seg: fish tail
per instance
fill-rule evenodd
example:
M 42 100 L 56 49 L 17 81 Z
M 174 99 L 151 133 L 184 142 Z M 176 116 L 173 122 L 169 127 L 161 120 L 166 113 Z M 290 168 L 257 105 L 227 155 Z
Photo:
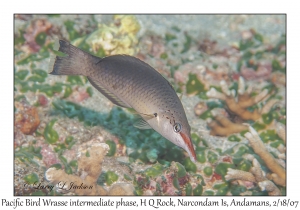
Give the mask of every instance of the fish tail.
M 61 55 L 51 55 L 49 69 L 49 74 L 56 75 L 82 75 L 87 76 L 88 68 L 91 67 L 87 64 L 95 57 L 91 55 L 70 44 L 69 42 L 62 40 L 57 40 L 59 39 L 55 40 L 54 51 L 57 51 L 61 53 Z

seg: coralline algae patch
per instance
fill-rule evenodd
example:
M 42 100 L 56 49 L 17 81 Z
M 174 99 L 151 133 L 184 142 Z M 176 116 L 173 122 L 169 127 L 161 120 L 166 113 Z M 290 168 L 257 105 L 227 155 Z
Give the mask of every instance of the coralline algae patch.
M 104 16 L 42 15 L 16 15 L 15 45 L 14 88 L 14 111 L 15 195 L 195 195 L 285 195 L 286 120 L 285 87 L 285 35 L 271 40 L 252 29 L 241 31 L 240 41 L 222 47 L 214 40 L 194 36 L 174 25 L 164 34 L 148 31 L 137 17 L 129 15 L 114 16 L 110 19 Z M 197 162 L 193 163 L 184 151 L 152 130 L 140 130 L 134 127 L 135 118 L 130 110 L 118 108 L 93 88 L 83 76 L 68 76 L 54 77 L 47 74 L 50 54 L 58 52 L 53 51 L 53 37 L 59 37 L 70 41 L 80 48 L 100 57 L 116 54 L 128 54 L 136 56 L 154 67 L 167 79 L 181 97 L 191 128 L 192 139 L 196 153 Z M 81 182 L 86 186 L 92 186 L 93 190 L 59 189 L 58 178 Z M 41 187 L 36 190 L 34 183 L 40 183 Z

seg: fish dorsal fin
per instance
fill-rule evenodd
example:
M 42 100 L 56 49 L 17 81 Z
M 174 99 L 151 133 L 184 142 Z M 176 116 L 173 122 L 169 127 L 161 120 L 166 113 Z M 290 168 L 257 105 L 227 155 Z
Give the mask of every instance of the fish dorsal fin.
M 87 77 L 90 83 L 99 91 L 113 103 L 118 106 L 126 108 L 130 108 L 132 107 L 122 101 L 118 98 L 112 93 L 98 83 L 94 81 L 89 77 Z
M 152 129 L 152 127 L 148 124 L 149 123 L 144 120 L 144 119 L 140 119 L 132 125 L 135 127 L 141 129 Z

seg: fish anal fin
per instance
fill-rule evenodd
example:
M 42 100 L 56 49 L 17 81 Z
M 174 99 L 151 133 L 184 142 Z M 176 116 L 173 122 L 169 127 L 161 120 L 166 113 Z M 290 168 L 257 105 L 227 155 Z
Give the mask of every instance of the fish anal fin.
M 144 119 L 140 119 L 132 125 L 135 127 L 141 129 L 152 129 L 152 127 L 148 124 L 149 123 L 144 120 Z
M 113 103 L 118 106 L 126 108 L 130 108 L 132 107 L 122 101 L 118 98 L 115 95 L 105 88 L 98 83 L 94 81 L 89 77 L 87 77 L 90 83 L 100 92 L 106 97 Z

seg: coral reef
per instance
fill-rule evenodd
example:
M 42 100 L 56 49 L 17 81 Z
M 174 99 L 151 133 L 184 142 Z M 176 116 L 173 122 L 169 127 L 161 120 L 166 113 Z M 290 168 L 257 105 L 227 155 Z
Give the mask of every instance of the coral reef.
M 282 166 L 278 164 L 274 157 L 268 151 L 261 140 L 257 132 L 250 126 L 249 127 L 249 131 L 251 131 L 245 134 L 245 135 L 249 141 L 251 146 L 257 155 L 259 155 L 261 159 L 265 162 L 266 166 L 274 173 L 276 178 L 274 181 L 277 184 L 285 184 L 282 186 L 285 186 L 286 175 L 286 171 L 285 170 Z
M 173 16 L 159 16 L 159 24 L 150 23 L 147 19 L 154 19 L 158 16 L 128 15 L 21 15 L 15 14 L 14 52 L 14 119 L 15 195 L 186 195 L 285 195 L 286 141 L 286 36 L 276 29 L 276 33 L 266 35 L 266 30 L 261 34 L 243 24 L 256 17 L 247 15 L 239 16 L 208 16 L 218 22 L 226 19 L 230 26 L 225 34 L 218 28 L 210 33 L 200 31 L 188 22 L 196 20 L 199 25 L 206 16 L 185 16 L 189 21 L 185 22 L 177 21 L 174 25 Z M 100 57 L 121 53 L 129 54 L 137 57 L 152 66 L 166 78 L 178 94 L 185 109 L 191 129 L 191 136 L 195 148 L 197 163 L 192 163 L 185 152 L 152 130 L 140 130 L 133 127 L 135 119 L 130 111 L 116 107 L 102 95 L 95 91 L 86 78 L 79 76 L 68 76 L 54 77 L 47 74 L 50 53 L 58 53 L 53 50 L 53 40 L 56 36 L 69 41 L 84 50 Z M 76 181 L 75 185 L 93 186 L 92 189 L 82 189 L 60 190 L 64 183 L 55 186 L 59 176 L 67 179 L 64 188 L 71 187 L 70 181 Z M 49 188 L 41 189 L 34 189 L 33 181 L 37 181 Z M 278 21 L 286 18 L 274 14 L 277 22 L 272 24 L 284 29 Z M 258 132 L 245 134 L 249 129 L 249 125 Z M 45 172 L 53 182 L 47 182 L 44 178 Z M 268 21 L 262 21 L 264 30 Z M 222 37 L 213 36 L 222 32 Z M 236 39 L 240 32 L 240 41 Z M 232 29 L 235 35 L 231 37 Z
M 247 172 L 240 170 L 233 169 L 229 168 L 225 178 L 227 181 L 232 180 L 237 180 L 249 182 L 253 182 L 257 184 L 259 184 L 258 185 L 262 191 L 267 191 L 269 195 L 281 195 L 281 193 L 277 186 L 263 175 L 263 172 L 259 163 L 253 156 L 252 158 L 252 163 L 253 167 L 250 170 L 250 172 Z
M 78 175 L 67 174 L 63 169 L 57 169 L 53 167 L 48 169 L 45 174 L 46 179 L 56 186 L 62 193 L 67 192 L 71 192 L 77 195 L 133 195 L 133 188 L 128 184 L 116 184 L 107 191 L 106 189 L 96 183 L 100 175 L 102 170 L 102 165 L 103 159 L 109 149 L 108 145 L 101 143 L 97 145 L 95 143 L 92 148 L 87 151 L 82 148 L 79 154 L 78 161 Z

